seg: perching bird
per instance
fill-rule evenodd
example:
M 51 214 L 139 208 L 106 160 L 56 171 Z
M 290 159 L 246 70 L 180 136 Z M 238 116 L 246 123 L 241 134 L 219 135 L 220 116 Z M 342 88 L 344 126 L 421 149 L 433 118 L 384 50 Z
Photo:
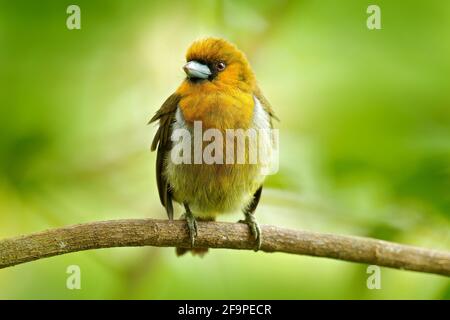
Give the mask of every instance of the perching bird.
M 249 163 L 247 153 L 244 164 L 226 162 L 209 164 L 205 163 L 173 163 L 170 153 L 175 144 L 174 133 L 176 129 L 186 129 L 190 136 L 194 134 L 194 122 L 200 122 L 203 130 L 214 129 L 224 132 L 228 129 L 263 129 L 270 130 L 272 126 L 272 119 L 276 118 L 268 102 L 262 94 L 256 82 L 254 74 L 245 56 L 237 47 L 223 39 L 207 38 L 193 43 L 188 50 L 186 56 L 187 62 L 183 68 L 187 76 L 179 87 L 163 104 L 149 123 L 159 120 L 159 127 L 152 143 L 151 150 L 157 150 L 156 173 L 159 196 L 162 204 L 165 208 L 169 219 L 173 219 L 173 201 L 183 204 L 185 209 L 184 217 L 189 229 L 192 247 L 197 235 L 197 220 L 213 221 L 218 214 L 242 210 L 246 219 L 239 222 L 247 223 L 256 242 L 255 249 L 259 249 L 261 244 L 261 231 L 254 217 L 254 213 L 260 199 L 264 177 L 260 164 Z M 208 249 L 194 248 L 193 253 L 203 254 Z M 188 250 L 177 248 L 177 254 L 182 254 Z M 261 143 L 272 144 L 270 137 Z M 206 145 L 202 142 L 203 151 Z M 220 153 L 222 149 L 214 151 Z

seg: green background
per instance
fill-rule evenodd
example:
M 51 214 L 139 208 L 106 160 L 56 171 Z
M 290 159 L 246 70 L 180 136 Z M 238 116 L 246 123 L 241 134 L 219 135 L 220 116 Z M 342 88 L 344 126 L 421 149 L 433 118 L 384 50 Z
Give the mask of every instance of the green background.
M 268 179 L 257 214 L 260 223 L 324 232 L 366 236 L 438 249 L 450 250 L 450 1 L 428 1 L 210 1 L 8 1 L 0 1 L 0 238 L 83 222 L 124 218 L 166 218 L 157 196 L 154 172 L 155 155 L 148 151 L 155 128 L 145 124 L 183 79 L 182 67 L 186 49 L 193 40 L 209 35 L 225 37 L 236 44 L 247 54 L 262 89 L 280 118 L 280 171 Z M 270 299 L 313 298 L 336 299 L 450 298 L 450 283 L 446 277 L 382 268 L 380 291 L 366 288 L 366 265 L 309 257 L 213 249 L 203 259 L 190 256 L 175 258 L 174 248 L 117 248 L 70 254 L 0 270 L 0 298 L 65 298 L 159 298 L 265 298 Z M 78 4 L 81 9 L 81 30 L 66 29 L 67 5 Z M 80 265 L 82 290 L 66 290 L 67 266 Z M 381 6 L 382 30 L 367 30 L 368 4 Z M 236 221 L 242 216 L 238 213 L 221 217 L 225 221 Z

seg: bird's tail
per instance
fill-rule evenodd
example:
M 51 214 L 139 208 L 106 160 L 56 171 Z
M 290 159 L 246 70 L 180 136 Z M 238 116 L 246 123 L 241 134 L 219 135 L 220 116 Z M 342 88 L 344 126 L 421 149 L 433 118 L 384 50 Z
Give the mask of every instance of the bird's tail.
M 208 251 L 208 248 L 181 248 L 177 247 L 176 250 L 176 255 L 179 257 L 187 253 L 187 252 L 191 252 L 192 255 L 195 256 L 203 257 Z M 206 218 L 202 217 L 197 217 L 196 220 L 199 221 L 214 221 L 215 219 L 214 217 L 210 217 Z
M 202 257 L 208 252 L 208 248 L 178 248 L 177 246 L 176 250 L 176 254 L 178 257 L 183 255 L 187 253 L 187 252 L 191 252 L 193 256 L 197 256 Z

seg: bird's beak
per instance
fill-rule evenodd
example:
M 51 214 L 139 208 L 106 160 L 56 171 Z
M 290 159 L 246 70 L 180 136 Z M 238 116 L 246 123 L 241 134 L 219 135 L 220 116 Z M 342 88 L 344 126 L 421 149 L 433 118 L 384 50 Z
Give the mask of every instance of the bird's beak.
M 206 79 L 212 74 L 211 71 L 208 66 L 200 63 L 196 61 L 191 61 L 184 65 L 183 69 L 189 78 Z

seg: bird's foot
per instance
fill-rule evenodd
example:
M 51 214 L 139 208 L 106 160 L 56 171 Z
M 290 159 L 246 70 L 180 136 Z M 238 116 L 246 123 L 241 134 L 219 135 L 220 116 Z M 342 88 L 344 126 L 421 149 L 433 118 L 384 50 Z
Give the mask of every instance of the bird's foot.
M 242 223 L 243 223 L 247 224 L 254 239 L 256 243 L 254 250 L 257 251 L 261 248 L 262 238 L 261 236 L 262 234 L 260 227 L 253 214 L 251 213 L 245 213 L 245 220 L 241 220 L 237 222 Z
M 197 222 L 194 216 L 187 205 L 186 207 L 185 205 L 186 211 L 184 215 L 184 219 L 186 220 L 189 232 L 190 239 L 191 243 L 191 247 L 194 247 L 196 236 L 197 238 Z

